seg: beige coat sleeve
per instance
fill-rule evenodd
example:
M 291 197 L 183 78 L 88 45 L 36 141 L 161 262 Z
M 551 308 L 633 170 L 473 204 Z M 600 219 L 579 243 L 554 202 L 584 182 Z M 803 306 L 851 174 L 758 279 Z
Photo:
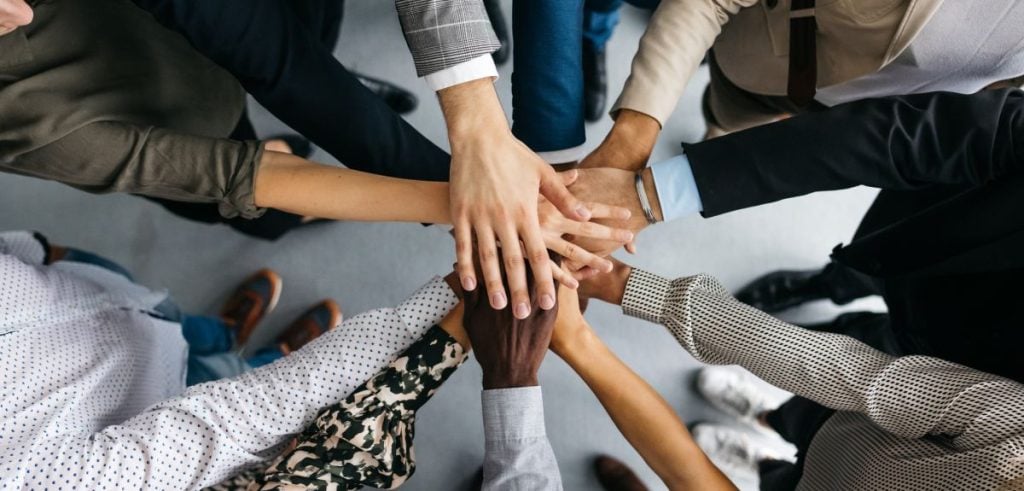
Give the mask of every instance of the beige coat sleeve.
M 263 213 L 254 203 L 255 176 L 262 154 L 262 144 L 257 141 L 240 141 L 195 136 L 149 126 L 118 122 L 97 122 L 86 125 L 43 147 L 23 154 L 8 162 L 0 162 L 0 170 L 56 181 L 93 193 L 121 192 L 185 202 L 219 203 L 221 214 L 227 217 L 243 216 L 250 219 Z
M 663 126 L 675 108 L 687 84 L 706 53 L 720 33 L 723 25 L 742 8 L 756 4 L 759 0 L 662 0 L 651 19 L 648 27 L 640 42 L 638 51 L 633 59 L 631 71 L 622 93 L 612 109 L 613 115 L 620 109 L 630 109 L 652 116 Z

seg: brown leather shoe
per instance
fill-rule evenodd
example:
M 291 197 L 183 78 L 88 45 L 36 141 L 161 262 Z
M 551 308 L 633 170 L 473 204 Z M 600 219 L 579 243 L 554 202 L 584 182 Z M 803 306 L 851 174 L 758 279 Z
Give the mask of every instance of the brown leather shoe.
M 648 489 L 633 471 L 622 462 L 607 455 L 602 455 L 595 459 L 594 466 L 598 479 L 605 491 L 648 491 Z
M 235 329 L 236 343 L 240 346 L 244 345 L 261 319 L 274 310 L 279 300 L 282 288 L 282 281 L 279 275 L 268 269 L 262 269 L 243 281 L 222 308 L 220 316 L 227 323 Z
M 341 324 L 343 316 L 340 306 L 332 300 L 327 299 L 313 306 L 292 323 L 278 338 L 277 342 L 282 353 L 286 355 L 300 348 L 329 330 L 333 330 Z

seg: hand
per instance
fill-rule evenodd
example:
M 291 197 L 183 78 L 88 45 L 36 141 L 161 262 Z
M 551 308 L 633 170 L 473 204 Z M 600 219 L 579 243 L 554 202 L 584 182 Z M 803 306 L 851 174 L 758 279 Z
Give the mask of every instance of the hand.
M 551 350 L 564 359 L 569 351 L 578 346 L 581 341 L 594 334 L 583 317 L 580 304 L 580 298 L 576 290 L 568 289 L 560 289 L 558 301 L 559 305 L 558 314 L 555 321 L 551 341 Z
M 477 80 L 442 90 L 439 94 L 448 124 L 452 153 L 450 188 L 451 216 L 455 234 L 458 270 L 463 288 L 472 292 L 477 286 L 477 275 L 472 264 L 473 239 L 475 234 L 490 305 L 497 310 L 508 306 L 508 298 L 499 271 L 498 241 L 502 247 L 514 317 L 525 319 L 536 305 L 546 310 L 555 307 L 556 294 L 546 248 L 538 217 L 538 198 L 541 194 L 569 219 L 583 221 L 590 220 L 591 212 L 584 204 L 570 193 L 553 169 L 511 134 L 490 80 Z M 535 293 L 540 300 L 534 303 L 528 293 L 524 264 L 528 261 L 536 278 Z
M 633 239 L 633 233 L 625 229 L 612 227 L 595 222 L 581 222 L 568 219 L 549 202 L 543 199 L 539 205 L 539 221 L 544 234 L 546 247 L 574 264 L 577 268 L 586 267 L 599 272 L 611 271 L 613 263 L 604 257 L 609 253 L 608 249 L 614 250 Z M 619 224 L 630 218 L 631 213 L 628 209 L 596 203 L 585 203 L 592 214 L 593 220 L 602 220 L 608 223 Z M 566 235 L 572 236 L 575 240 L 590 239 L 605 246 L 601 251 L 590 251 L 565 239 Z M 566 185 L 572 185 L 580 173 L 574 170 L 561 173 Z
M 583 301 L 595 298 L 614 305 L 621 305 L 628 279 L 632 271 L 632 267 L 612 257 L 607 258 L 612 262 L 613 268 L 611 272 L 594 278 L 581 279 L 578 294 Z
M 495 310 L 484 300 L 481 290 L 466 291 L 463 323 L 483 372 L 483 386 L 485 390 L 518 387 L 538 386 L 537 373 L 550 344 L 555 319 L 560 309 L 556 306 L 550 310 L 532 309 L 531 314 L 524 319 L 515 318 L 507 309 Z M 527 280 L 532 278 L 528 269 Z M 572 291 L 563 287 L 562 291 Z M 543 267 L 549 268 L 546 262 Z
M 624 208 L 630 211 L 630 216 L 627 220 L 613 221 L 598 219 L 593 222 L 600 224 L 609 223 L 626 228 L 635 234 L 649 225 L 642 210 L 635 183 L 636 173 L 614 168 L 596 168 L 592 169 L 580 169 L 578 178 L 569 189 L 582 200 L 589 202 L 598 202 Z M 574 243 L 600 256 L 607 256 L 623 244 L 611 241 L 581 238 L 573 238 Z M 656 218 L 661 218 L 660 206 L 651 179 L 647 194 Z
M 660 124 L 653 118 L 645 114 L 627 109 L 623 109 L 618 112 L 612 129 L 599 146 L 581 162 L 580 168 L 612 167 L 636 172 L 644 168 L 655 145 L 660 128 Z

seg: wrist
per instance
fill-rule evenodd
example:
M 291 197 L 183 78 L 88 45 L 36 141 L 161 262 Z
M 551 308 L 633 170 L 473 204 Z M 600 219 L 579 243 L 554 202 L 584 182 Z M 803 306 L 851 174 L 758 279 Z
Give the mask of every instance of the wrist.
M 573 334 L 552 341 L 551 347 L 552 351 L 566 362 L 569 366 L 575 367 L 582 363 L 584 363 L 596 353 L 603 344 L 600 340 L 588 326 L 584 326 L 587 328 L 578 329 L 574 329 Z
M 621 149 L 620 157 L 627 166 L 629 170 L 638 171 L 646 166 L 646 162 L 654 148 L 661 127 L 656 120 L 648 115 L 623 108 L 619 113 L 617 118 L 606 140 L 616 148 Z
M 603 296 L 602 300 L 610 304 L 617 305 L 621 305 L 623 300 L 627 284 L 633 267 L 626 265 L 622 265 L 621 267 L 617 267 L 610 273 L 611 277 L 607 284 L 607 288 L 602 292 Z
M 487 390 L 517 388 L 538 386 L 539 382 L 535 371 L 510 370 L 500 369 L 498 370 L 484 370 L 483 377 L 483 389 Z
M 510 133 L 510 129 L 492 82 L 488 77 L 463 83 L 439 91 L 438 95 L 445 118 L 449 137 L 453 152 L 466 141 L 472 141 L 478 136 L 494 132 Z

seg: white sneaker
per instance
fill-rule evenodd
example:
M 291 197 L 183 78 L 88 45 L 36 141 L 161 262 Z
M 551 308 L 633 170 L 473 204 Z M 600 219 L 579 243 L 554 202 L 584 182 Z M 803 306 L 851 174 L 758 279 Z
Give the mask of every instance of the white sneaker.
M 721 425 L 706 423 L 701 423 L 694 426 L 691 431 L 692 436 L 697 444 L 715 465 L 734 481 L 739 480 L 757 482 L 759 474 L 759 462 L 766 460 L 781 460 L 789 462 L 795 462 L 795 457 L 781 453 L 765 443 L 751 438 L 740 430 Z
M 748 372 L 731 366 L 708 366 L 701 369 L 696 377 L 695 388 L 700 395 L 712 406 L 730 415 L 751 422 L 761 413 L 777 408 L 779 403 L 761 386 L 761 382 Z

